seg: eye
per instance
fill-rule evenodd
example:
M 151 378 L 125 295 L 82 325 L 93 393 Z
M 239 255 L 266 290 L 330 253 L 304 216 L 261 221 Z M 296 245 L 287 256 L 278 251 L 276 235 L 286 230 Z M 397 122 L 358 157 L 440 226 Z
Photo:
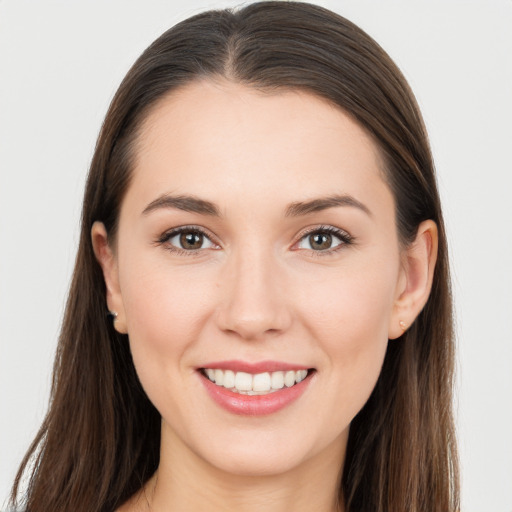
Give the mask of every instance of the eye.
M 296 245 L 296 249 L 304 249 L 319 252 L 329 252 L 346 244 L 350 244 L 352 241 L 352 237 L 344 231 L 333 227 L 322 227 L 311 231 L 302 237 Z
M 173 245 L 182 249 L 189 250 L 196 250 L 200 249 L 209 248 L 213 246 L 213 244 L 203 233 L 191 231 L 187 232 L 186 231 L 177 234 L 169 239 L 169 243 Z
M 158 241 L 161 244 L 165 244 L 171 251 L 196 252 L 205 249 L 219 248 L 215 243 L 214 244 L 208 235 L 198 228 L 186 227 L 177 228 L 165 233 Z

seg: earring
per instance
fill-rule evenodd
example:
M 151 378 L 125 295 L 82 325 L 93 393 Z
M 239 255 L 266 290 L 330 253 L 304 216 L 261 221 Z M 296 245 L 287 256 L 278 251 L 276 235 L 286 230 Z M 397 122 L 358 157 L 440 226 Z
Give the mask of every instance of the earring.
M 114 311 L 110 311 L 106 314 L 111 317 L 113 322 L 115 322 L 117 318 L 118 314 L 118 313 Z
M 407 330 L 407 325 L 404 321 L 400 320 L 399 323 L 400 328 L 405 332 L 406 328 Z

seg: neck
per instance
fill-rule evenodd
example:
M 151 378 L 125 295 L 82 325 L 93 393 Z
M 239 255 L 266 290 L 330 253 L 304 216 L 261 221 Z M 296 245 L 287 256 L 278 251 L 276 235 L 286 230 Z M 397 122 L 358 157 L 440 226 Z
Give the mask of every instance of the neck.
M 291 510 L 295 512 L 343 512 L 343 507 L 338 492 L 342 469 L 339 462 L 344 460 L 346 444 L 346 436 L 342 436 L 320 453 L 316 454 L 298 466 L 280 474 L 250 475 L 240 475 L 227 472 L 213 466 L 193 453 L 187 446 L 177 441 L 175 436 L 164 427 L 162 433 L 162 445 L 160 465 L 157 472 L 137 499 L 138 507 L 134 509 L 154 512 L 175 511 L 244 512 L 287 512 Z

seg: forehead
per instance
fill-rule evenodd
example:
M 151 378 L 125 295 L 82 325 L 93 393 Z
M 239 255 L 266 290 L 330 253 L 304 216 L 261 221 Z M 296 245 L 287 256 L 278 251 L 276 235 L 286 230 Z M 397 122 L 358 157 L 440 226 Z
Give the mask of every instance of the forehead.
M 314 95 L 299 91 L 262 92 L 249 87 L 228 82 L 198 81 L 170 93 L 154 106 L 142 124 L 136 146 L 134 172 L 131 188 L 136 188 L 138 196 L 148 198 L 163 193 L 190 193 L 207 196 L 214 200 L 224 192 L 247 196 L 256 194 L 269 198 L 279 189 L 279 195 L 276 199 L 287 201 L 306 199 L 308 195 L 347 193 L 363 196 L 372 190 L 376 193 L 387 187 L 382 178 L 382 165 L 377 146 L 363 128 L 341 109 Z

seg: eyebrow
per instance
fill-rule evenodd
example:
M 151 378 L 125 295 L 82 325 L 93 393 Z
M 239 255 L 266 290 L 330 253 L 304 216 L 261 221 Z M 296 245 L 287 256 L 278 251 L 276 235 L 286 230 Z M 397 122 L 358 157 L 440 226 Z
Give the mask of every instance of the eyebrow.
M 212 203 L 208 201 L 192 196 L 185 196 L 181 195 L 177 196 L 173 196 L 168 194 L 163 194 L 152 202 L 143 210 L 142 214 L 146 215 L 156 210 L 163 209 L 172 208 L 205 215 L 220 217 L 219 209 Z
M 142 214 L 146 215 L 156 210 L 172 208 L 181 210 L 216 217 L 222 217 L 218 208 L 214 203 L 193 196 L 185 195 L 174 196 L 169 194 L 163 194 L 153 201 L 143 210 Z M 285 211 L 285 217 L 295 217 L 302 216 L 321 211 L 335 207 L 354 207 L 366 213 L 367 215 L 372 216 L 371 211 L 362 203 L 350 195 L 345 194 L 341 195 L 334 195 L 302 202 L 294 202 L 288 205 Z
M 325 210 L 330 208 L 344 206 L 353 207 L 361 210 L 371 217 L 372 214 L 368 207 L 350 195 L 344 194 L 342 195 L 334 195 L 303 202 L 295 202 L 290 204 L 286 209 L 285 216 L 290 217 L 294 217 L 306 215 Z

